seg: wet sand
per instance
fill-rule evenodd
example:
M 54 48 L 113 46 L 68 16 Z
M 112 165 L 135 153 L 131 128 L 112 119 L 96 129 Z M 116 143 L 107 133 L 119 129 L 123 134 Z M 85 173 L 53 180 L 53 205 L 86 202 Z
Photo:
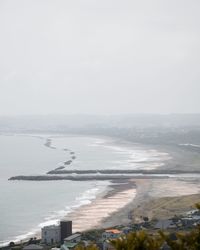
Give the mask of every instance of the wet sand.
M 116 183 L 112 183 L 105 192 L 101 193 L 96 199 L 91 202 L 91 204 L 83 206 L 78 209 L 74 212 L 67 215 L 66 219 L 69 219 L 73 221 L 73 232 L 83 231 L 94 228 L 103 228 L 107 226 L 103 221 L 107 218 L 112 218 L 112 226 L 118 224 L 118 222 L 113 215 L 118 211 L 122 209 L 133 200 L 136 195 L 136 187 L 134 182 L 130 181 L 128 182 Z M 127 216 L 128 219 L 128 213 Z

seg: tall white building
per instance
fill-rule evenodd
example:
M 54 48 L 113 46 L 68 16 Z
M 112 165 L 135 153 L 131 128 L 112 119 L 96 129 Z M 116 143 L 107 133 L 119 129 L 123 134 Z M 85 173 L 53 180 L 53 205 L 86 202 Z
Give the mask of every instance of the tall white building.
M 58 225 L 50 225 L 52 226 L 47 226 L 42 228 L 41 236 L 42 240 L 42 243 L 49 244 L 60 243 L 61 236 L 60 235 L 60 226 Z

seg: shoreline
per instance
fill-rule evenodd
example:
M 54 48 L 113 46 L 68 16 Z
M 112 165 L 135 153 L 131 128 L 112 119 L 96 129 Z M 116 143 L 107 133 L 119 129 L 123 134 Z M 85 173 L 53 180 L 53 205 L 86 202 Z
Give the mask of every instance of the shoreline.
M 72 227 L 73 233 L 77 232 L 81 232 L 94 229 L 92 228 L 102 228 L 102 224 L 104 220 L 112 216 L 112 214 L 118 211 L 124 207 L 134 199 L 136 192 L 136 186 L 134 182 L 130 180 L 128 181 L 121 180 L 117 181 L 112 181 L 102 186 L 102 190 L 96 194 L 95 198 L 91 199 L 90 200 L 89 204 L 84 204 L 76 208 L 71 212 L 57 220 L 72 220 Z M 31 233 L 29 231 L 27 234 L 21 235 L 17 235 L 15 240 L 10 240 L 6 242 L 1 244 L 0 247 L 4 247 L 8 246 L 9 242 L 12 241 L 16 243 L 26 243 L 30 238 L 34 238 L 41 239 L 41 230 L 37 229 Z M 113 226 L 116 224 L 114 222 Z M 21 239 L 17 239 L 21 237 Z
M 96 228 L 105 228 L 107 227 L 104 221 L 109 218 L 112 218 L 112 226 L 115 226 L 117 224 L 117 220 L 114 219 L 113 214 L 119 211 L 125 207 L 134 200 L 137 192 L 136 186 L 134 181 L 130 180 L 126 181 L 122 180 L 120 181 L 116 181 L 112 182 L 107 186 L 106 190 L 102 192 L 89 204 L 82 206 L 66 216 L 65 219 L 69 219 L 72 220 L 73 228 L 73 232 L 81 232 L 89 230 Z M 128 219 L 128 213 L 127 216 Z
M 84 217 L 88 223 L 88 217 L 86 216 L 89 211 L 95 215 L 95 210 L 99 215 L 101 210 L 101 218 L 96 221 L 93 220 L 99 228 L 105 228 L 119 224 L 125 224 L 130 222 L 131 220 L 128 219 L 128 213 L 139 206 L 145 201 L 150 201 L 151 197 L 150 191 L 152 187 L 152 178 L 147 178 L 135 176 L 130 176 L 123 179 L 122 178 L 118 178 L 111 183 L 106 189 L 107 189 L 98 195 L 91 203 L 87 205 L 83 205 L 73 212 L 71 214 L 75 218 L 80 218 L 79 225 L 81 220 L 83 225 L 85 224 Z M 113 209 L 111 203 L 118 200 L 121 204 L 121 196 L 124 200 L 123 207 L 118 206 L 118 209 Z M 104 206 L 108 205 L 109 204 L 110 208 L 105 213 L 105 209 L 102 213 L 100 206 Z M 154 171 L 160 171 L 167 166 L 158 166 Z M 119 146 L 125 146 L 121 140 L 113 140 L 113 143 L 122 142 Z M 71 219 L 71 217 L 67 217 L 70 215 L 69 213 L 65 218 Z M 133 144 L 134 147 L 135 143 L 128 142 L 129 145 Z M 175 170 L 170 170 L 170 168 L 166 168 L 170 171 L 177 171 Z M 113 201 L 110 203 L 105 203 L 112 200 L 113 197 Z M 173 163 L 174 159 L 172 159 L 169 161 Z M 166 164 L 170 164 L 167 159 Z M 81 215 L 81 209 L 84 212 Z M 153 148 L 156 148 L 155 144 Z M 161 152 L 163 151 L 161 146 Z M 141 172 L 143 170 L 137 170 Z M 108 216 L 102 216 L 106 214 Z M 78 226 L 76 227 L 78 231 Z M 149 144 L 147 147 L 149 148 Z M 155 197 L 152 199 L 156 199 Z M 94 216 L 95 218 L 98 216 Z M 123 183 L 126 182 L 126 184 Z
M 128 181 L 124 180 L 118 180 L 110 182 L 101 192 L 99 192 L 95 198 L 91 200 L 90 204 L 82 205 L 70 213 L 63 217 L 63 219 L 72 220 L 73 229 L 73 233 L 78 232 L 82 232 L 94 229 L 103 229 L 112 227 L 118 225 L 127 225 L 134 222 L 141 222 L 141 216 L 146 216 L 152 219 L 165 219 L 170 218 L 170 215 L 181 214 L 188 211 L 188 209 L 192 209 L 192 207 L 200 197 L 200 184 L 198 190 L 193 190 L 193 186 L 191 186 L 190 194 L 184 195 L 184 189 L 180 194 L 180 195 L 168 196 L 169 192 L 167 192 L 165 197 L 161 196 L 153 195 L 152 187 L 156 185 L 152 179 L 129 179 Z M 30 237 L 36 237 L 40 240 L 40 233 L 39 231 L 21 241 L 26 244 Z M 176 202 L 177 206 L 170 207 Z M 129 218 L 130 212 L 133 218 Z
M 66 211 L 64 215 L 61 216 L 59 215 L 53 218 L 48 218 L 48 216 L 45 217 L 49 219 L 45 219 L 42 221 L 38 222 L 38 223 L 35 227 L 29 228 L 29 232 L 27 229 L 23 234 L 19 234 L 7 240 L 5 240 L 0 243 L 0 247 L 7 247 L 10 242 L 14 242 L 18 244 L 22 243 L 23 244 L 28 242 L 30 238 L 34 238 L 35 236 L 39 241 L 41 238 L 41 228 L 45 226 L 54 225 L 58 224 L 60 220 L 64 220 L 66 216 L 80 209 L 81 211 L 81 208 L 88 205 L 88 202 L 91 203 L 99 197 L 100 197 L 108 192 L 110 183 L 107 181 L 101 182 L 103 181 L 99 181 L 98 183 L 92 185 L 90 189 L 88 189 L 78 196 L 77 195 L 76 199 L 70 208 L 71 211 L 72 209 L 72 212 L 68 212 Z M 87 203 L 82 205 L 82 201 Z M 49 224 L 50 221 L 55 221 L 50 223 Z M 63 210 L 59 210 L 57 212 L 61 211 Z

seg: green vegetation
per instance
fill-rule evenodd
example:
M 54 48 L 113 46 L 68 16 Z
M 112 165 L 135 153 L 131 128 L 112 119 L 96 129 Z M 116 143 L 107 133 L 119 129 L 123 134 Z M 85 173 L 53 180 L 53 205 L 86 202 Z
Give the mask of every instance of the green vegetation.
M 99 250 L 97 246 L 94 244 L 87 246 L 80 245 L 75 248 L 75 250 Z
M 160 236 L 152 236 L 148 235 L 145 231 L 137 231 L 139 232 L 134 232 L 122 237 L 115 240 L 111 240 L 110 242 L 112 246 L 113 245 L 116 250 L 146 250 L 144 249 L 158 250 L 160 249 L 164 241 L 162 237 Z
M 161 232 L 160 233 L 161 236 L 165 241 L 170 248 L 170 249 L 175 250 L 199 250 L 200 248 L 200 226 L 197 227 L 197 228 L 193 230 L 189 233 L 177 233 L 176 235 L 177 239 L 175 240 L 170 239 L 170 236 Z

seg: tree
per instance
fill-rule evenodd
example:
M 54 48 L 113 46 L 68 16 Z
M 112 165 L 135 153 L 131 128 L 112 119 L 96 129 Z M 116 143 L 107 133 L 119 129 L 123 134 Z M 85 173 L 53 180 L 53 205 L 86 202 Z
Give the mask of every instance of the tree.
M 76 250 L 99 250 L 97 246 L 94 244 L 87 246 L 82 245 L 78 245 L 75 249 Z
M 137 232 L 132 232 L 125 236 L 123 236 L 115 240 L 111 240 L 110 242 L 114 247 L 117 250 L 150 250 L 148 249 L 155 250 L 159 250 L 163 243 L 163 239 L 159 236 L 152 236 L 148 235 L 145 231 L 139 231 Z

